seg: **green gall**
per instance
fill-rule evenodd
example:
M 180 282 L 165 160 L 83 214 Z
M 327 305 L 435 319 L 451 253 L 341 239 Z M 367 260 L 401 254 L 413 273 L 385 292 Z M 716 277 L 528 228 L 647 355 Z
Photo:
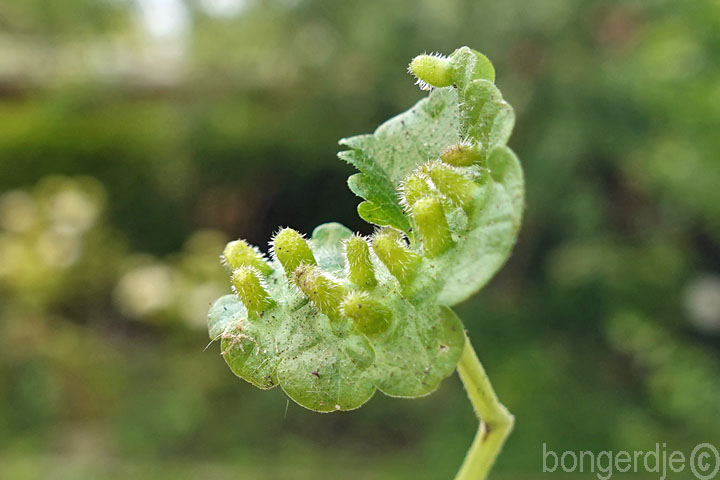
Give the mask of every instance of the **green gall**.
M 449 59 L 440 55 L 430 55 L 425 54 L 414 57 L 409 66 L 409 72 L 413 74 L 418 80 L 417 84 L 424 90 L 430 89 L 428 86 L 441 87 L 445 87 L 453 85 L 454 81 L 452 68 Z
M 418 174 L 413 174 L 408 177 L 402 185 L 401 188 L 402 201 L 405 207 L 411 208 L 417 200 L 431 194 L 432 192 L 427 180 L 426 176 Z
M 365 239 L 357 235 L 354 235 L 345 242 L 345 249 L 348 271 L 348 279 L 354 284 L 363 288 L 374 288 L 377 284 L 377 280 L 374 273 L 374 267 L 371 260 L 369 247 Z
M 266 261 L 263 255 L 254 247 L 243 240 L 236 240 L 228 243 L 223 251 L 222 258 L 225 264 L 232 270 L 245 266 L 250 266 L 256 268 L 262 275 L 268 275 L 272 272 L 272 268 Z
M 273 306 L 274 302 L 270 296 L 262 281 L 260 272 L 252 266 L 242 266 L 233 271 L 231 282 L 234 291 L 245 306 L 249 313 L 257 315 Z
M 316 265 L 316 261 L 312 251 L 303 236 L 296 231 L 290 228 L 284 228 L 277 233 L 273 240 L 273 253 L 283 267 L 288 277 L 290 277 L 300 265 Z
M 385 235 L 404 245 L 406 244 L 406 240 L 404 234 L 399 230 L 392 228 L 382 228 L 377 234 Z
M 390 326 L 392 315 L 391 310 L 372 297 L 368 292 L 358 291 L 354 291 L 347 294 L 344 298 L 341 304 L 341 311 L 343 315 L 351 319 L 358 330 L 367 335 L 375 335 L 384 332 Z
M 461 207 L 468 213 L 474 205 L 475 201 L 480 189 L 474 182 L 466 177 L 460 172 L 454 168 L 439 162 L 433 162 L 424 166 L 424 169 L 431 179 L 437 190 L 448 198 L 455 204 Z
M 466 167 L 479 164 L 483 161 L 483 155 L 480 146 L 474 143 L 463 143 L 452 145 L 443 150 L 440 157 L 443 162 L 454 167 Z
M 404 241 L 398 232 L 392 229 L 383 229 L 374 236 L 372 242 L 373 250 L 389 271 L 402 284 L 406 284 L 410 282 L 421 259 L 418 255 L 410 250 L 404 245 Z
M 320 311 L 331 319 L 336 320 L 340 315 L 340 303 L 345 293 L 345 288 L 335 279 L 318 267 L 305 264 L 301 264 L 294 272 L 294 279 L 296 284 L 305 295 Z
M 450 230 L 441 201 L 436 196 L 429 196 L 419 200 L 412 206 L 412 214 L 416 224 L 422 240 L 425 254 L 428 258 L 433 258 L 445 252 L 448 248 L 452 246 L 453 242 Z

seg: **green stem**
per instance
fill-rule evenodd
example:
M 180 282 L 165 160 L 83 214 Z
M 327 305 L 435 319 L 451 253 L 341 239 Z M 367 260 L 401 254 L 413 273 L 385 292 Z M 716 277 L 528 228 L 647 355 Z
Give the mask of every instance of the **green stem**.
M 480 424 L 475 438 L 457 475 L 454 480 L 483 480 L 487 478 L 489 472 L 505 441 L 512 430 L 514 422 L 514 418 L 504 405 L 500 403 L 487 375 L 466 335 L 465 347 L 457 368 L 459 374 Z

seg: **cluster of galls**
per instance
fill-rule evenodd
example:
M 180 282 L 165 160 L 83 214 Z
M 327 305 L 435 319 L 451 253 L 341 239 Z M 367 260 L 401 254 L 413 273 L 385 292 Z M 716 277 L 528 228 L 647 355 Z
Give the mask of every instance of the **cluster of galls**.
M 453 246 L 453 239 L 446 215 L 446 205 L 459 207 L 468 215 L 477 203 L 481 190 L 476 180 L 480 180 L 485 171 L 481 169 L 464 169 L 460 167 L 479 167 L 483 162 L 483 156 L 479 145 L 470 141 L 466 141 L 449 147 L 442 152 L 439 161 L 431 161 L 419 167 L 416 171 L 406 178 L 401 187 L 401 202 L 410 216 L 422 242 L 424 255 L 429 258 L 437 257 Z M 467 174 L 471 174 L 477 178 L 468 178 Z
M 390 324 L 391 311 L 372 296 L 372 291 L 378 285 L 370 255 L 370 248 L 365 238 L 354 236 L 345 241 L 347 277 L 352 286 L 348 287 L 341 281 L 320 268 L 310 247 L 301 234 L 290 228 L 284 228 L 277 233 L 272 241 L 272 252 L 283 268 L 286 278 L 293 284 L 325 315 L 334 322 L 344 316 L 351 319 L 360 332 L 370 335 L 384 332 Z M 241 239 L 228 243 L 223 254 L 224 263 L 233 271 L 231 280 L 233 289 L 252 317 L 258 317 L 274 308 L 276 303 L 269 293 L 266 280 L 273 272 L 272 267 L 258 250 Z M 383 243 L 383 235 L 377 235 L 373 241 Z
M 440 156 L 440 160 L 428 162 L 409 175 L 400 188 L 401 199 L 417 233 L 412 238 L 421 241 L 422 248 L 411 249 L 403 233 L 392 228 L 383 228 L 367 239 L 356 234 L 344 241 L 346 272 L 346 281 L 342 281 L 319 267 L 310 245 L 301 234 L 290 228 L 284 228 L 277 233 L 271 243 L 273 255 L 282 267 L 287 280 L 298 288 L 321 312 L 333 321 L 346 317 L 352 321 L 358 330 L 367 335 L 382 334 L 390 325 L 393 313 L 373 294 L 379 284 L 371 256 L 371 250 L 403 288 L 411 284 L 424 257 L 436 258 L 452 247 L 455 241 L 447 218 L 446 208 L 459 208 L 468 214 L 476 204 L 481 190 L 475 179 L 467 177 L 468 172 L 477 177 L 483 169 L 465 169 L 461 167 L 480 167 L 483 157 L 479 145 L 467 141 L 447 148 Z M 260 251 L 241 239 L 227 244 L 222 259 L 232 272 L 232 288 L 246 308 L 250 317 L 259 317 L 276 307 L 276 302 L 268 291 L 267 280 L 273 273 L 273 268 Z

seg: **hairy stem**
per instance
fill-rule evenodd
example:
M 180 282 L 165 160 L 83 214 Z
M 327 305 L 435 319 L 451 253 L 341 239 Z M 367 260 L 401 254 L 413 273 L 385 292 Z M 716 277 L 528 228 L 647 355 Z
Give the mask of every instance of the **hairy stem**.
M 486 479 L 491 468 L 503 445 L 513 428 L 514 418 L 504 405 L 500 403 L 487 375 L 474 350 L 467 335 L 465 346 L 457 368 L 459 374 L 480 424 L 474 440 L 458 473 L 454 480 L 482 480 Z

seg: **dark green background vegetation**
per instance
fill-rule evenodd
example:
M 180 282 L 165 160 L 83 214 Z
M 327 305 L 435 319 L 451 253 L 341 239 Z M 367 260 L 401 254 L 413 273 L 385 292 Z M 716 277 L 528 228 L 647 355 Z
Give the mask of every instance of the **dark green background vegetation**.
M 511 145 L 524 163 L 528 188 L 526 218 L 515 252 L 503 271 L 483 292 L 457 308 L 501 398 L 517 417 L 517 427 L 497 465 L 498 478 L 542 478 L 542 444 L 556 450 L 652 450 L 658 442 L 689 453 L 698 442 L 720 443 L 720 8 L 718 1 L 433 0 L 363 1 L 305 0 L 183 0 L 184 8 L 151 10 L 149 4 L 181 5 L 177 0 L 0 0 L 0 479 L 173 479 L 451 479 L 474 433 L 476 422 L 457 377 L 448 378 L 434 395 L 412 401 L 377 396 L 359 411 L 320 416 L 288 403 L 279 389 L 263 393 L 233 376 L 206 337 L 204 315 L 211 300 L 229 288 L 217 258 L 225 241 L 239 236 L 263 247 L 279 224 L 308 232 L 319 223 L 336 220 L 366 234 L 372 230 L 355 215 L 356 199 L 344 182 L 354 169 L 335 158 L 338 138 L 371 131 L 382 121 L 406 109 L 422 96 L 404 70 L 410 58 L 423 51 L 449 52 L 465 43 L 487 54 L 497 67 L 498 84 L 519 117 Z M 162 19 L 176 26 L 160 31 Z

